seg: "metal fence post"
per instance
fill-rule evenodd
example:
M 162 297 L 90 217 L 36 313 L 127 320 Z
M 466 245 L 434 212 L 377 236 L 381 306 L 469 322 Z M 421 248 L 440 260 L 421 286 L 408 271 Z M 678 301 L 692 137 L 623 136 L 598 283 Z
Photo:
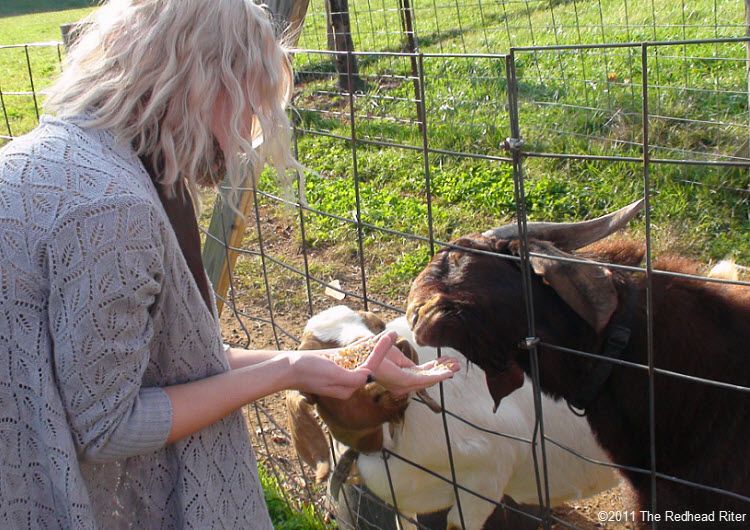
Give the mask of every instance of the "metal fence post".
M 519 234 L 523 289 L 525 294 L 524 300 L 528 322 L 528 336 L 525 343 L 530 355 L 534 394 L 534 404 L 536 417 L 534 434 L 531 443 L 540 504 L 543 509 L 542 520 L 545 530 L 549 530 L 550 501 L 545 443 L 545 438 L 540 386 L 536 330 L 531 285 L 531 273 L 526 226 L 526 212 L 523 169 L 522 139 L 520 131 L 519 114 L 518 85 L 516 74 L 516 54 L 512 47 L 506 59 L 507 88 L 510 126 L 511 136 L 506 140 L 505 147 L 510 151 L 512 158 L 512 168 Z M 540 446 L 542 459 L 543 493 L 541 487 L 537 449 L 537 442 Z
M 419 49 L 418 41 L 413 22 L 413 10 L 409 0 L 399 0 L 399 10 L 403 32 L 406 40 L 406 50 L 411 54 L 410 59 L 411 72 L 413 80 L 415 99 L 419 100 L 419 84 L 417 59 L 415 54 Z M 418 101 L 416 105 L 417 118 L 420 134 L 425 126 L 424 111 L 423 106 Z
M 431 190 L 430 177 L 429 150 L 429 146 L 426 117 L 424 57 L 420 52 L 417 56 L 418 60 L 419 84 L 420 88 L 419 97 L 419 102 L 421 106 L 421 114 L 425 120 L 422 124 L 421 129 L 425 184 L 428 204 L 429 230 L 430 253 L 434 255 L 434 245 L 435 245 L 432 221 Z M 447 417 L 445 411 L 445 399 L 443 382 L 439 382 L 439 389 L 441 412 L 449 462 L 455 498 L 462 529 L 466 529 L 459 493 L 449 431 L 447 423 Z M 438 348 L 437 357 L 441 356 L 440 348 Z
M 356 114 L 355 110 L 356 102 L 354 91 L 355 76 L 354 72 L 355 59 L 351 50 L 346 51 L 348 98 L 350 124 L 352 163 L 352 173 L 355 191 L 356 223 L 357 237 L 359 257 L 359 265 L 361 281 L 363 302 L 365 310 L 368 310 L 368 296 L 366 276 L 366 269 L 364 257 L 364 250 L 361 199 L 357 152 Z
M 654 360 L 653 349 L 654 335 L 653 331 L 652 274 L 651 210 L 650 203 L 650 165 L 649 124 L 648 43 L 641 44 L 642 90 L 642 144 L 645 223 L 646 257 L 646 308 L 647 346 L 649 405 L 650 474 L 651 488 L 651 513 L 657 513 L 656 462 L 655 417 Z M 655 519 L 652 523 L 652 528 L 656 529 L 659 525 Z

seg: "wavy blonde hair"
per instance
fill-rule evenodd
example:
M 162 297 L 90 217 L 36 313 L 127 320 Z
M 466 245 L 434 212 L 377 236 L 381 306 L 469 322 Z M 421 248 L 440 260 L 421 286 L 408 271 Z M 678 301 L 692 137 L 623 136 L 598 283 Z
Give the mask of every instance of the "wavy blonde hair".
M 149 157 L 153 167 L 158 167 L 162 185 L 168 190 L 182 175 L 193 192 L 198 185 L 216 185 L 224 168 L 232 188 L 231 198 L 236 201 L 238 188 L 246 184 L 251 168 L 269 159 L 283 177 L 289 167 L 298 167 L 290 152 L 290 126 L 285 110 L 293 88 L 292 70 L 287 50 L 275 37 L 273 24 L 266 10 L 249 0 L 109 0 L 80 25 L 81 33 L 69 52 L 62 75 L 47 92 L 45 108 L 59 116 L 89 115 L 82 125 L 111 130 L 119 141 L 132 144 L 139 155 Z M 224 98 L 231 117 L 225 125 L 226 137 L 223 153 L 210 129 L 215 104 L 221 94 Z

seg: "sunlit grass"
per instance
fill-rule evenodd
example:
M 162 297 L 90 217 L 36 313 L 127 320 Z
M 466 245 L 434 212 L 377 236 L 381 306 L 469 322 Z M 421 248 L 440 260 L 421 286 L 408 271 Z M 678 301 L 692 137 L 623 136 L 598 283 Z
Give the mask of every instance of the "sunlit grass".
M 411 149 L 359 143 L 354 153 L 348 140 L 299 133 L 299 160 L 314 172 L 307 175 L 307 196 L 312 207 L 354 220 L 358 214 L 366 223 L 441 241 L 508 221 L 515 213 L 513 175 L 508 162 L 458 157 L 450 152 L 508 157 L 502 142 L 511 135 L 506 63 L 503 57 L 424 57 L 419 65 L 402 56 L 362 56 L 358 58 L 364 85 L 355 98 L 355 131 L 358 138 L 405 145 Z M 634 161 L 528 158 L 524 164 L 525 192 L 531 219 L 562 220 L 589 218 L 639 198 L 644 190 L 642 155 L 643 76 L 640 47 L 559 51 L 517 51 L 515 61 L 519 100 L 519 123 L 526 151 L 625 157 Z M 432 53 L 507 52 L 513 46 L 710 38 L 745 34 L 742 6 L 733 1 L 570 0 L 554 2 L 531 0 L 465 3 L 423 1 L 413 2 L 420 51 Z M 729 160 L 747 155 L 748 122 L 744 44 L 698 44 L 648 48 L 649 153 L 659 159 Z M 740 169 L 654 164 L 650 169 L 653 216 L 652 235 L 659 251 L 673 248 L 707 262 L 730 256 L 744 263 L 750 262 L 750 217 L 748 172 Z M 331 57 L 320 54 L 298 54 L 293 58 L 298 75 L 295 120 L 300 131 L 319 131 L 347 138 L 352 134 L 348 96 L 338 94 Z M 371 258 L 368 281 L 374 292 L 396 300 L 404 295 L 410 279 L 430 256 L 425 245 L 364 228 L 364 251 L 382 254 L 382 259 Z M 349 3 L 356 50 L 404 51 L 404 41 L 397 5 L 354 0 Z M 59 39 L 59 24 L 82 17 L 91 7 L 2 18 L 0 44 Z M 313 250 L 342 247 L 341 255 L 358 251 L 354 226 L 323 215 L 307 214 L 306 243 Z M 0 51 L 0 85 L 5 92 L 30 90 L 24 49 Z M 27 131 L 37 122 L 34 104 L 29 96 L 5 96 L 6 111 L 14 135 Z M 299 47 L 326 49 L 323 0 L 312 0 Z M 37 91 L 47 85 L 59 69 L 56 48 L 28 49 Z M 444 151 L 423 156 L 423 133 L 417 121 L 418 90 L 411 77 L 421 73 L 425 81 L 426 133 L 428 147 Z M 296 213 L 281 209 L 279 217 L 292 227 L 298 223 Z M 643 221 L 632 224 L 637 237 L 643 237 Z M 305 296 L 289 296 L 296 306 L 305 306 Z M 264 177 L 264 188 L 273 190 L 272 178 Z M 428 181 L 432 217 L 428 216 Z M 355 193 L 355 173 L 360 195 Z

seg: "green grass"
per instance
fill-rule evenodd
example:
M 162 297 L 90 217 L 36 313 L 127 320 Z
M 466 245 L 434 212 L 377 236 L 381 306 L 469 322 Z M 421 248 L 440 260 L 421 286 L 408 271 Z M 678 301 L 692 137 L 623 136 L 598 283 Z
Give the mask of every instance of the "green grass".
M 333 523 L 327 524 L 318 516 L 310 505 L 304 504 L 298 509 L 292 508 L 284 497 L 281 487 L 275 477 L 262 466 L 258 466 L 258 471 L 266 502 L 273 525 L 276 530 L 330 530 L 337 527 Z
M 35 127 L 37 110 L 41 108 L 42 96 L 38 93 L 36 104 L 32 95 L 13 95 L 7 93 L 28 92 L 37 92 L 43 90 L 60 71 L 60 62 L 65 50 L 55 45 L 22 48 L 0 48 L 0 89 L 3 93 L 3 101 L 8 121 L 6 125 L 5 116 L 0 115 L 0 134 L 7 135 L 9 126 L 12 134 L 17 136 Z M 80 20 L 93 10 L 91 1 L 83 0 L 51 1 L 31 1 L 7 0 L 0 4 L 0 46 L 35 43 L 57 42 L 61 40 L 60 25 Z M 29 76 L 29 64 L 32 72 Z
M 610 0 L 577 2 L 511 2 L 464 6 L 438 2 L 436 18 L 433 3 L 416 3 L 416 24 L 423 52 L 506 52 L 512 46 L 711 38 L 744 35 L 742 5 L 727 1 L 697 1 L 682 10 L 684 3 Z M 515 61 L 520 103 L 519 122 L 527 151 L 640 158 L 643 121 L 641 48 L 609 50 L 518 52 Z M 744 44 L 699 44 L 648 49 L 650 157 L 661 159 L 725 159 L 747 152 L 748 122 Z M 416 121 L 414 86 L 409 80 L 383 77 L 413 75 L 408 57 L 359 57 L 360 70 L 367 84 L 355 101 L 356 137 L 416 146 L 416 151 L 361 144 L 356 149 L 363 221 L 427 236 L 426 189 L 422 140 Z M 652 235 L 658 252 L 676 251 L 707 262 L 728 256 L 750 263 L 750 196 L 747 170 L 653 163 L 650 173 L 653 200 Z M 505 61 L 501 58 L 424 57 L 424 72 L 430 148 L 507 157 L 500 145 L 510 132 Z M 643 164 L 617 161 L 528 158 L 524 164 L 525 190 L 530 218 L 558 221 L 595 216 L 643 196 Z M 432 153 L 428 165 L 435 237 L 443 240 L 505 222 L 515 214 L 512 176 L 510 164 Z M 300 160 L 317 173 L 308 176 L 307 196 L 314 208 L 351 215 L 355 207 L 351 145 L 346 141 L 304 133 L 299 138 Z M 352 133 L 347 99 L 329 95 L 336 90 L 329 57 L 309 53 L 295 58 L 300 77 L 297 120 L 300 129 L 347 137 Z M 424 245 L 405 244 L 398 238 L 367 232 L 367 242 L 377 242 L 379 250 L 399 257 L 369 279 L 374 287 L 403 296 L 408 280 L 423 266 L 429 255 Z M 350 2 L 356 49 L 402 50 L 397 13 L 382 9 L 368 16 L 369 1 Z M 306 230 L 312 246 L 332 245 L 348 228 L 335 220 L 312 215 Z M 325 46 L 321 3 L 313 1 L 300 46 L 307 49 Z M 643 237 L 643 220 L 633 224 L 636 237 Z
M 95 2 L 90 0 L 74 0 L 46 1 L 4 0 L 0 6 L 0 45 L 55 41 L 61 41 L 60 25 L 75 22 L 93 11 Z
M 4 0 L 0 6 L 0 18 L 19 15 L 32 14 L 40 14 L 70 10 L 78 8 L 90 7 L 98 3 L 97 0 Z
M 378 226 L 444 240 L 506 222 L 515 214 L 513 174 L 508 163 L 431 152 L 426 167 L 416 113 L 412 65 L 407 57 L 369 56 L 358 58 L 365 85 L 355 100 L 355 130 L 357 137 L 407 145 L 413 149 L 359 144 L 355 150 L 361 220 Z M 662 1 L 642 0 L 533 0 L 462 4 L 422 1 L 415 3 L 415 22 L 422 52 L 507 52 L 511 46 L 707 38 L 744 34 L 742 6 L 733 0 Z M 515 63 L 518 84 L 520 129 L 527 151 L 641 158 L 643 77 L 640 47 L 608 50 L 517 52 Z M 698 44 L 648 49 L 648 70 L 651 158 L 712 159 L 747 154 L 748 122 L 744 44 Z M 671 248 L 708 263 L 728 256 L 750 264 L 750 201 L 748 172 L 740 169 L 654 164 L 649 168 L 653 201 L 652 232 L 657 254 Z M 507 156 L 500 144 L 511 134 L 504 58 L 427 57 L 423 60 L 429 148 L 484 155 Z M 634 200 L 643 194 L 643 168 L 640 162 L 531 158 L 524 162 L 525 190 L 530 218 L 557 221 L 592 217 Z M 299 161 L 314 171 L 307 176 L 307 197 L 314 208 L 352 219 L 357 215 L 352 145 L 346 140 L 302 133 L 299 137 Z M 298 128 L 346 137 L 352 134 L 347 97 L 338 96 L 330 57 L 320 54 L 299 54 L 293 59 L 299 74 L 295 118 Z M 409 281 L 429 257 L 428 245 L 363 228 L 369 288 L 374 295 L 396 301 L 404 297 Z M 323 258 L 310 264 L 323 279 L 343 274 L 325 258 L 342 255 L 351 269 L 358 263 L 357 230 L 351 224 L 313 213 L 306 215 L 306 243 Z M 362 0 L 349 1 L 356 50 L 403 50 L 401 24 L 393 5 Z M 58 39 L 59 23 L 79 18 L 90 10 L 80 1 L 77 9 L 5 18 L 0 33 L 0 43 Z M 29 90 L 25 61 L 19 50 L 11 61 L 6 50 L 0 52 L 0 80 L 3 90 Z M 326 48 L 323 0 L 312 0 L 300 43 L 302 48 Z M 14 134 L 33 128 L 35 117 L 30 97 L 5 101 Z M 57 71 L 56 49 L 30 50 L 37 88 L 44 87 Z M 280 270 L 272 288 L 289 295 L 291 311 L 304 307 L 303 288 Z M 279 223 L 297 226 L 297 212 L 279 209 Z M 643 220 L 633 223 L 635 235 L 643 238 Z M 4 13 L 16 12 L 26 3 L 12 2 Z M 428 218 L 427 174 L 429 178 L 432 218 Z M 248 260 L 248 275 L 263 272 Z M 37 2 L 42 11 L 61 4 Z M 271 177 L 264 176 L 265 188 L 274 191 Z M 255 291 L 256 282 L 249 282 L 246 291 Z M 295 266 L 302 267 L 301 256 L 295 256 Z M 251 234 L 245 243 L 256 244 Z

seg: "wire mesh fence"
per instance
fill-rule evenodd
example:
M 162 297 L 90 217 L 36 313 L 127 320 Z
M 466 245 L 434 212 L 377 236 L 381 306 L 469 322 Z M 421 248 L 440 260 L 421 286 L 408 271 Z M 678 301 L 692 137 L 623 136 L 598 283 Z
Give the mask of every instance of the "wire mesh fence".
M 343 291 L 356 306 L 379 308 L 387 315 L 399 314 L 409 282 L 407 274 L 400 287 L 383 285 L 383 276 L 392 281 L 393 262 L 382 268 L 375 253 L 404 252 L 406 256 L 430 255 L 456 235 L 495 226 L 497 217 L 546 210 L 550 216 L 584 214 L 597 210 L 596 202 L 625 203 L 642 196 L 650 197 L 648 221 L 640 227 L 650 252 L 645 266 L 634 268 L 648 276 L 676 274 L 653 268 L 653 256 L 671 249 L 705 260 L 733 251 L 744 257 L 748 230 L 748 159 L 743 147 L 747 133 L 745 39 L 712 39 L 703 41 L 515 48 L 508 54 L 356 53 L 365 85 L 358 93 L 336 90 L 336 74 L 322 75 L 315 65 L 329 60 L 331 52 L 306 51 L 295 56 L 298 74 L 303 80 L 295 100 L 295 129 L 300 159 L 313 171 L 308 180 L 309 207 L 294 203 L 306 232 L 300 239 L 306 270 L 298 266 L 295 274 L 304 275 L 307 315 L 332 304 L 321 294 L 331 277 L 346 279 Z M 545 484 L 544 445 L 567 448 L 558 440 L 542 437 L 538 444 L 537 477 Z M 580 528 L 547 507 L 538 521 L 545 526 Z M 586 64 L 591 81 L 561 86 L 562 75 Z M 334 213 L 327 202 L 336 191 L 333 180 L 350 192 Z M 348 247 L 349 255 L 335 265 L 321 248 Z M 259 211 L 284 201 L 267 192 L 258 192 Z M 684 59 L 689 56 L 691 72 L 708 69 L 684 86 Z M 454 212 L 456 201 L 472 205 L 470 220 Z M 450 475 L 439 479 L 455 483 L 456 492 L 473 493 Z M 635 471 L 673 481 L 653 467 Z M 541 344 L 574 355 L 598 355 L 591 352 L 571 352 L 557 344 Z M 739 236 L 737 240 L 723 239 L 720 224 Z M 388 186 L 397 188 L 398 197 L 389 209 Z M 652 365 L 640 367 L 650 375 L 667 373 Z M 712 221 L 703 226 L 700 211 L 711 212 Z M 284 295 L 273 295 L 273 303 L 285 308 Z M 714 280 L 694 277 L 749 287 L 748 281 Z M 740 393 L 749 391 L 741 385 L 728 385 Z M 316 158 L 312 153 L 323 151 L 333 156 Z M 319 254 L 327 262 L 314 266 Z M 397 505 L 396 497 L 384 501 Z
M 350 18 L 350 32 L 355 51 L 402 51 L 411 34 L 422 52 L 443 53 L 482 53 L 505 52 L 511 47 L 547 45 L 701 39 L 739 36 L 745 33 L 745 21 L 741 3 L 729 0 L 719 0 L 711 2 L 613 0 L 515 0 L 479 1 L 466 3 L 436 0 L 351 0 L 347 2 L 334 2 L 331 8 L 320 0 L 313 0 L 308 9 L 301 46 L 313 49 L 327 49 L 333 31 L 329 22 L 332 15 L 347 14 Z
M 459 3 L 359 1 L 348 4 L 354 52 L 329 51 L 326 6 L 312 1 L 298 50 L 293 54 L 297 81 L 292 113 L 297 158 L 308 168 L 305 205 L 276 185 L 272 175 L 264 172 L 252 194 L 252 217 L 242 243 L 224 250 L 240 256 L 231 271 L 221 324 L 229 342 L 254 347 L 295 348 L 306 318 L 336 303 L 375 311 L 386 321 L 403 314 L 410 281 L 437 250 L 459 235 L 486 230 L 512 218 L 556 220 L 583 219 L 644 196 L 648 200 L 646 220 L 635 223 L 635 234 L 647 243 L 646 265 L 610 268 L 639 271 L 649 282 L 656 276 L 673 274 L 654 267 L 655 258 L 668 250 L 708 263 L 726 256 L 750 263 L 750 115 L 748 111 L 747 48 L 743 15 L 736 1 L 693 2 L 513 1 Z M 399 524 L 430 528 L 444 527 L 446 514 L 417 520 L 399 506 L 390 471 L 400 461 L 417 476 L 431 475 L 437 483 L 449 485 L 463 526 L 462 500 L 476 497 L 544 528 L 596 528 L 597 521 L 555 510 L 545 492 L 548 483 L 546 458 L 552 448 L 593 460 L 545 434 L 539 385 L 535 380 L 535 429 L 519 441 L 531 449 L 538 509 L 521 508 L 507 498 L 489 498 L 458 479 L 452 456 L 448 474 L 439 474 L 389 448 L 382 452 L 391 492 L 383 500 L 355 485 L 346 489 L 336 508 L 291 447 L 282 396 L 271 396 L 248 407 L 247 416 L 257 453 L 294 504 L 311 503 L 321 515 L 334 511 L 341 527 L 395 528 L 396 518 L 371 507 L 386 504 L 400 512 Z M 23 64 L 28 77 L 2 76 L 0 90 L 5 141 L 31 128 L 39 114 L 40 90 L 61 61 L 59 44 L 0 47 L 0 65 Z M 443 401 L 443 439 L 424 442 L 456 445 L 454 421 L 499 438 L 514 436 L 488 425 L 473 424 L 453 412 L 455 404 Z M 653 457 L 649 466 L 635 471 L 649 477 L 656 507 L 656 480 L 685 480 L 664 475 Z M 652 405 L 655 375 L 670 375 L 655 365 L 651 348 L 647 365 L 637 367 L 649 377 Z M 357 65 L 343 85 L 334 59 Z M 597 352 L 573 351 L 558 344 L 539 343 L 570 356 L 597 356 Z M 222 231 L 204 237 L 227 242 L 233 221 L 222 218 Z M 531 314 L 528 337 L 536 336 L 529 293 L 520 304 Z M 696 274 L 695 279 L 750 288 L 748 281 L 707 279 Z M 649 414 L 650 450 L 655 453 L 653 404 Z M 744 385 L 716 383 L 743 396 L 750 390 Z M 750 503 L 740 491 L 727 495 Z M 506 520 L 495 527 L 521 528 Z M 593 466 L 614 466 L 608 462 L 592 461 Z M 691 487 L 713 489 L 689 480 Z
M 60 71 L 63 50 L 61 42 L 0 45 L 0 112 L 2 116 L 0 123 L 0 145 L 13 138 L 28 131 L 35 126 L 39 118 L 42 98 L 41 92 L 55 74 Z

